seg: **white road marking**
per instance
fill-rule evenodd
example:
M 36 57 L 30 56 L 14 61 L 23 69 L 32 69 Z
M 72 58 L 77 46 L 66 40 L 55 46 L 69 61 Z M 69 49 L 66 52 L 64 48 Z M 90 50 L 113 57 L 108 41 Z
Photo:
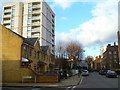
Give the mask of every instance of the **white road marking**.
M 80 86 L 82 84 L 83 78 L 84 77 L 81 77 Z
M 68 87 L 64 90 L 67 90 L 72 87 Z
M 76 88 L 76 86 L 73 86 L 73 88 Z
M 40 88 L 33 88 L 35 89 L 31 89 L 34 90 L 40 90 Z
M 76 86 L 74 86 L 70 89 L 73 90 L 74 90 L 75 87 L 76 89 Z

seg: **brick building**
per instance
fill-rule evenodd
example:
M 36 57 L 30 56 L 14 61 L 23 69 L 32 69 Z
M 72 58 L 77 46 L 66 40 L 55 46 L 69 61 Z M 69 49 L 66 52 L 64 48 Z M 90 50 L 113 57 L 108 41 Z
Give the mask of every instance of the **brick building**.
M 108 44 L 107 47 L 106 51 L 103 53 L 102 63 L 104 68 L 109 69 L 114 69 L 118 68 L 119 64 L 118 50 L 118 46 L 114 43 L 114 45 Z
M 118 49 L 119 61 L 119 66 L 120 64 L 120 31 L 118 31 Z

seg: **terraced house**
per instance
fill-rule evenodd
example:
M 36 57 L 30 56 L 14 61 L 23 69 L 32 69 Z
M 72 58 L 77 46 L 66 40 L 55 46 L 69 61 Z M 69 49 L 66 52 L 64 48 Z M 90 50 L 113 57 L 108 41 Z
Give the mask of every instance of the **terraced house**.
M 9 29 L 8 29 L 2 25 L 0 25 L 0 32 L 2 35 L 2 41 L 1 39 L 0 43 L 2 46 L 2 48 L 0 48 L 2 51 L 2 59 L 1 57 L 2 65 L 2 79 L 3 83 L 10 82 L 18 82 L 31 81 L 35 81 L 35 80 L 39 82 L 44 81 L 45 81 L 45 79 L 49 80 L 50 77 L 57 78 L 53 76 L 52 75 L 48 77 L 48 76 L 43 74 L 47 71 L 53 71 L 54 69 L 54 60 L 52 60 L 52 55 L 50 53 L 49 47 L 47 46 L 40 47 L 39 43 L 38 38 L 24 38 L 18 34 L 14 32 Z M 41 75 L 43 76 L 40 76 Z

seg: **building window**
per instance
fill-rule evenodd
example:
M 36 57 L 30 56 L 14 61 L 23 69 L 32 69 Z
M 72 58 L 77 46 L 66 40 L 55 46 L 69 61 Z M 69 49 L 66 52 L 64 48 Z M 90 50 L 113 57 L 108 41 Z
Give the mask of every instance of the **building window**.
M 34 71 L 36 71 L 37 67 L 35 63 L 34 66 Z
M 23 67 L 27 67 L 31 65 L 28 63 L 22 63 L 21 66 Z
M 13 5 L 12 8 L 13 12 L 15 9 L 15 5 Z
M 116 50 L 115 52 L 114 50 L 114 54 L 117 54 Z
M 32 24 L 27 24 L 29 26 Z
M 31 14 L 32 13 L 32 9 L 28 9 L 28 14 Z
M 27 30 L 27 32 L 30 32 L 32 30 Z
M 30 3 L 28 3 L 28 8 L 32 8 L 32 4 Z
M 40 56 L 40 55 L 39 51 L 37 54 L 38 54 L 38 60 Z
M 111 55 L 109 58 L 112 59 Z
M 28 17 L 28 19 L 31 19 L 31 17 Z
M 34 51 L 34 58 L 36 58 L 36 51 Z
M 29 51 L 29 55 L 32 56 L 32 49 L 30 47 Z
M 11 26 L 11 28 L 14 28 L 14 26 Z
M 11 22 L 12 27 L 14 24 L 14 22 Z
M 112 54 L 111 50 L 110 52 L 109 50 L 109 54 Z
M 15 9 L 15 5 L 13 5 L 12 8 Z
M 31 36 L 27 36 L 27 38 L 31 38 Z
M 11 22 L 14 22 L 14 20 L 11 20 Z
M 23 47 L 24 51 L 24 57 L 26 57 L 26 50 L 27 52 L 26 46 Z
M 116 54 L 115 56 L 114 54 L 114 58 L 117 58 Z

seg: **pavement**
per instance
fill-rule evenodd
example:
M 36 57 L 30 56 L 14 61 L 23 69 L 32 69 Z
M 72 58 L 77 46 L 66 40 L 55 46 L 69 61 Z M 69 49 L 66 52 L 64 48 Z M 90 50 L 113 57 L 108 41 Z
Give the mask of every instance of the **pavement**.
M 65 87 L 74 86 L 78 85 L 81 79 L 81 76 L 78 77 L 78 75 L 74 75 L 74 76 L 69 77 L 66 79 L 62 79 L 60 82 L 56 83 L 6 83 L 2 86 L 9 87 L 45 87 L 49 88 L 50 87 L 55 87 L 53 88 L 58 87 Z

